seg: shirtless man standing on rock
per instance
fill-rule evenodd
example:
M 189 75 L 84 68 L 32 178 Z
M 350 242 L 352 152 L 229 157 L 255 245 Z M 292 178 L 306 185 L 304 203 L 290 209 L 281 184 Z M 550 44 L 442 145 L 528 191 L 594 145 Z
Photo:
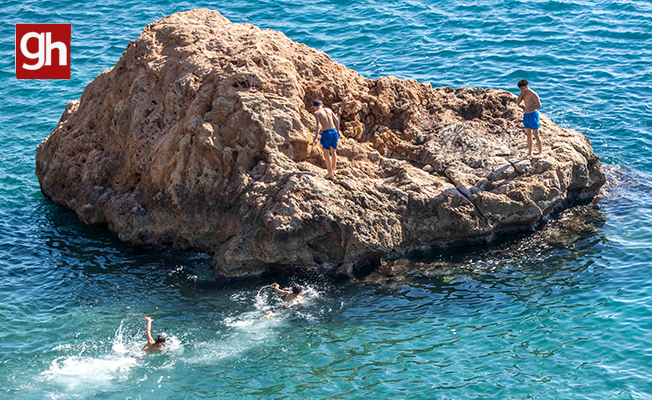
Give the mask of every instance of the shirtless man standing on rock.
M 522 108 L 524 113 L 523 122 L 527 137 L 528 154 L 527 158 L 532 158 L 532 133 L 537 141 L 538 152 L 536 156 L 542 156 L 542 146 L 539 134 L 540 123 L 539 122 L 539 114 L 537 109 L 541 108 L 541 104 L 540 99 L 537 93 L 528 87 L 528 81 L 525 79 L 521 79 L 518 83 L 520 94 L 516 100 L 516 104 Z M 524 101 L 525 105 L 520 104 Z
M 320 142 L 324 151 L 326 165 L 328 173 L 324 178 L 329 179 L 333 178 L 336 172 L 336 163 L 337 159 L 336 152 L 340 127 L 338 119 L 330 108 L 325 108 L 321 100 L 313 100 L 313 107 L 316 123 L 316 131 L 312 146 L 316 145 L 319 134 L 321 133 L 321 138 Z

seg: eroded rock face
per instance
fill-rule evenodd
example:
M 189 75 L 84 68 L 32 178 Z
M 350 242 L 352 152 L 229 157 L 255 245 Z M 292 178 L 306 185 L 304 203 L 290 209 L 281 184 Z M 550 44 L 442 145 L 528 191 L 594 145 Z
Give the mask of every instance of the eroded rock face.
M 197 249 L 214 254 L 213 265 L 224 276 L 255 275 L 269 270 L 336 269 L 346 273 L 359 260 L 372 260 L 397 251 L 436 242 L 483 237 L 503 228 L 528 228 L 564 202 L 594 196 L 606 178 L 586 136 L 561 128 L 542 115 L 544 158 L 524 162 L 525 140 L 514 95 L 503 90 L 434 88 L 416 81 L 386 77 L 371 81 L 330 59 L 326 54 L 288 39 L 284 34 L 246 24 L 233 24 L 216 11 L 203 9 L 174 14 L 148 25 L 138 39 L 131 42 L 116 65 L 100 74 L 85 89 L 80 99 L 68 104 L 58 125 L 36 150 L 36 172 L 44 195 L 71 209 L 87 224 L 104 224 L 123 241 L 133 245 L 168 243 L 178 248 Z M 326 181 L 322 152 L 311 144 L 316 124 L 307 106 L 317 97 L 341 116 L 344 138 L 340 138 L 337 179 Z
M 421 255 L 420 259 L 430 259 L 435 261 L 424 262 L 411 258 L 382 259 L 373 270 L 355 281 L 373 285 L 386 286 L 413 284 L 424 278 L 429 279 L 433 277 L 446 279 L 448 273 L 466 273 L 481 279 L 482 274 L 513 268 L 522 268 L 526 270 L 532 268 L 533 258 L 540 264 L 542 255 L 546 255 L 552 259 L 556 258 L 561 250 L 568 261 L 586 256 L 588 239 L 592 242 L 607 241 L 599 230 L 606 222 L 606 215 L 596 203 L 597 196 L 591 204 L 578 206 L 563 210 L 553 218 L 542 221 L 540 229 L 516 242 L 498 240 L 494 246 L 482 250 L 478 247 L 463 253 L 455 252 L 456 248 L 439 248 L 427 255 Z M 552 267 L 547 273 L 554 274 L 558 268 Z M 550 261 L 554 264 L 559 264 L 559 261 Z M 605 193 L 603 189 L 598 197 Z M 537 270 L 537 274 L 545 272 Z

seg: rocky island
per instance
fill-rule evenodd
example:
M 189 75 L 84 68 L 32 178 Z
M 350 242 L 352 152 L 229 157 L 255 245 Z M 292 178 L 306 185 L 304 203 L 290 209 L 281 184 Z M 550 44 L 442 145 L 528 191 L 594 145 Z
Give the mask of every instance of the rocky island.
M 168 244 L 176 248 L 198 250 L 212 254 L 212 264 L 218 274 L 229 277 L 255 275 L 270 271 L 294 272 L 316 270 L 350 274 L 355 267 L 403 251 L 439 243 L 461 243 L 490 237 L 498 231 L 530 229 L 550 212 L 593 198 L 607 179 L 585 135 L 555 125 L 547 116 L 541 116 L 544 157 L 525 161 L 526 145 L 515 94 L 502 90 L 435 87 L 409 79 L 388 78 L 368 79 L 330 59 L 325 53 L 293 41 L 280 32 L 260 29 L 250 24 L 231 23 L 217 11 L 198 9 L 171 15 L 146 26 L 139 38 L 131 42 L 116 65 L 97 76 L 83 91 L 81 99 L 69 102 L 56 128 L 36 149 L 36 171 L 42 192 L 54 202 L 73 210 L 84 223 L 104 226 L 131 246 Z M 321 99 L 341 117 L 343 135 L 338 150 L 338 177 L 326 181 L 321 149 L 312 146 L 315 122 L 308 108 L 313 99 Z

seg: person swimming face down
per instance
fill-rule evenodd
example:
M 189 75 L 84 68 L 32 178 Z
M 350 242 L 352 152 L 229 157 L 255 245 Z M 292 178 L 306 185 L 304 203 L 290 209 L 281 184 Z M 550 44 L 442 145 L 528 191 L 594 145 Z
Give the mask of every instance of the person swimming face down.
M 288 305 L 299 298 L 301 293 L 303 289 L 300 285 L 294 284 L 291 290 L 292 291 L 288 291 L 280 289 L 280 285 L 278 283 L 274 283 L 271 285 L 277 293 L 284 295 L 284 302 Z
M 300 285 L 296 284 L 292 286 L 292 291 L 287 291 L 280 289 L 280 285 L 278 283 L 274 283 L 270 286 L 274 288 L 275 292 L 285 295 L 284 300 L 285 306 L 290 306 L 295 300 L 300 299 L 300 295 L 303 289 Z M 277 312 L 269 311 L 266 315 L 262 317 L 264 319 L 279 315 Z

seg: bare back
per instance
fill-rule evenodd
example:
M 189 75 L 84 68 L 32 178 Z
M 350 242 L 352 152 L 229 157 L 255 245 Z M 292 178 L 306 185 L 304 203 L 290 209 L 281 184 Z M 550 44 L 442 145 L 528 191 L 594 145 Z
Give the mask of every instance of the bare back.
M 324 107 L 317 110 L 314 114 L 318 124 L 322 131 L 333 129 L 335 129 L 337 125 L 335 119 L 333 111 L 329 108 Z
M 284 302 L 287 306 L 296 300 L 302 299 L 301 298 L 300 294 L 296 293 L 292 293 L 285 295 Z
M 162 351 L 163 349 L 163 347 L 156 346 L 156 345 L 152 343 L 148 343 L 140 350 L 142 351 L 151 352 L 155 352 Z

